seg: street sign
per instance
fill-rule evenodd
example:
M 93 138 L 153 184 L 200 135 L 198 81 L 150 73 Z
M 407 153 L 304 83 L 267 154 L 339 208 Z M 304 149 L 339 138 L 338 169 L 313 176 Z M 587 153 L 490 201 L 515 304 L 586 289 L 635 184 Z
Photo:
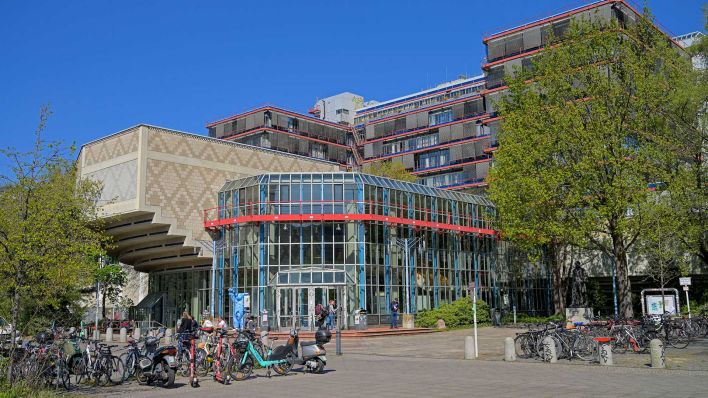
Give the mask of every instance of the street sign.
M 685 291 L 689 291 L 689 286 L 685 285 L 683 287 L 684 292 Z
M 680 278 L 679 279 L 679 284 L 683 286 L 690 286 L 691 284 L 691 277 L 682 277 Z

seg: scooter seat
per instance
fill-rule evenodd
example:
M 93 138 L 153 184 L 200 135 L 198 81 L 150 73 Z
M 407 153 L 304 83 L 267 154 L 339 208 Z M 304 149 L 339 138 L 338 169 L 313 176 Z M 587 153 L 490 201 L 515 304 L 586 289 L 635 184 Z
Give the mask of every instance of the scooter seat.
M 315 341 L 303 341 L 302 343 L 301 341 L 301 346 L 308 346 L 315 345 L 318 343 Z

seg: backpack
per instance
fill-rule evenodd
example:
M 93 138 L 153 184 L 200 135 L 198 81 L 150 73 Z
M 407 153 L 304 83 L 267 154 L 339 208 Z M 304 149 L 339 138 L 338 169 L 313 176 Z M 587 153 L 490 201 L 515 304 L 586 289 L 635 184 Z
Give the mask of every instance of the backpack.
M 322 305 L 318 303 L 315 309 L 315 315 L 319 317 L 321 315 L 322 311 Z

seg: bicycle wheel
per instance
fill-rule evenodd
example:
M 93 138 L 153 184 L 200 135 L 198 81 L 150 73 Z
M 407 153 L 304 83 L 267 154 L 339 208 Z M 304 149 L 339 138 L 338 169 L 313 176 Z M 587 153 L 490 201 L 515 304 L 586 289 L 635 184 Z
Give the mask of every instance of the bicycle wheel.
M 195 373 L 200 377 L 205 377 L 208 373 L 211 370 L 212 366 L 206 351 L 200 348 L 195 354 L 196 358 L 195 359 Z
M 123 362 L 119 357 L 115 356 L 111 356 L 109 361 L 110 365 L 109 367 L 108 378 L 111 384 L 116 385 L 121 384 L 126 377 L 125 375 L 126 369 Z
M 71 387 L 71 380 L 69 368 L 63 358 L 59 358 L 57 363 L 56 370 L 57 385 L 62 387 L 68 391 Z
M 681 328 L 675 328 L 669 332 L 668 339 L 669 344 L 673 347 L 679 349 L 684 349 L 689 345 L 690 341 L 690 337 L 687 333 L 685 329 Z
M 122 361 L 125 368 L 123 381 L 125 381 L 131 377 L 135 375 L 135 370 L 137 363 L 137 354 L 134 352 L 129 352 L 121 354 L 120 359 Z
M 273 369 L 277 374 L 282 375 L 286 375 L 289 373 L 293 366 L 294 358 L 294 354 L 290 351 L 286 356 L 286 358 L 285 362 L 280 363 L 273 366 Z
M 74 359 L 72 363 L 71 370 L 74 376 L 74 384 L 78 385 L 82 383 L 87 377 L 87 365 L 85 356 L 83 356 Z
M 529 335 L 525 334 L 521 334 L 516 336 L 514 340 L 515 346 L 515 350 L 517 357 L 524 359 L 529 359 L 532 355 L 533 351 L 531 347 Z
M 596 344 L 591 335 L 582 333 L 577 336 L 573 343 L 572 351 L 575 356 L 580 359 L 584 361 L 589 361 L 593 360 L 596 356 Z
M 233 361 L 230 361 L 229 366 L 228 372 L 232 379 L 239 381 L 247 379 L 251 375 L 253 371 L 254 365 L 252 357 L 246 353 L 241 355 L 247 355 L 242 364 L 241 361 L 242 356 L 237 356 L 233 358 Z
M 183 351 L 178 361 L 179 366 L 178 369 L 179 374 L 183 377 L 188 377 L 190 372 L 191 355 L 190 351 Z

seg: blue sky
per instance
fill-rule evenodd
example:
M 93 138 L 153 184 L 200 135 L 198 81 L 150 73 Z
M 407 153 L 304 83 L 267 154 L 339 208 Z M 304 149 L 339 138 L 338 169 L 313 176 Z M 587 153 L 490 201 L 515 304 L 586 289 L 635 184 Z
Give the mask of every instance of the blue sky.
M 317 99 L 348 90 L 370 99 L 385 100 L 434 85 L 462 74 L 478 75 L 484 51 L 482 36 L 589 2 L 585 1 L 446 1 L 202 1 L 0 1 L 0 147 L 28 148 L 41 104 L 51 103 L 53 114 L 46 132 L 46 137 L 81 144 L 142 122 L 206 135 L 205 123 L 268 103 L 304 113 Z M 661 25 L 675 35 L 703 29 L 702 0 L 650 0 L 648 4 Z

